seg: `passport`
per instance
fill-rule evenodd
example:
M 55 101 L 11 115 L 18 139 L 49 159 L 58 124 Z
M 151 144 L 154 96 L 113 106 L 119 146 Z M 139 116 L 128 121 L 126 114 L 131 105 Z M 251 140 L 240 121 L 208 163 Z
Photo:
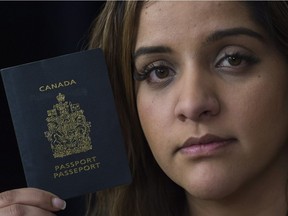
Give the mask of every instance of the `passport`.
M 33 187 L 49 191 L 65 199 L 74 197 L 121 185 L 131 183 L 131 177 L 124 142 L 107 69 L 104 55 L 101 49 L 94 49 L 74 53 L 7 68 L 1 70 L 1 74 L 16 136 L 26 180 L 28 187 Z

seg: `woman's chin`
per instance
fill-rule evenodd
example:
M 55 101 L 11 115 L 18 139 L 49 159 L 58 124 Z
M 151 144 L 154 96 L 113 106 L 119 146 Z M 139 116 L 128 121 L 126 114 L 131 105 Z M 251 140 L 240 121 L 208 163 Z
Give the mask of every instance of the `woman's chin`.
M 184 186 L 185 191 L 187 196 L 192 198 L 206 200 L 222 200 L 228 197 L 229 197 L 235 193 L 239 187 L 237 183 L 237 181 L 233 180 L 232 179 L 227 177 L 223 178 L 217 177 L 219 178 L 199 179 L 198 178 L 198 182 L 196 181 L 192 182 L 186 186 Z

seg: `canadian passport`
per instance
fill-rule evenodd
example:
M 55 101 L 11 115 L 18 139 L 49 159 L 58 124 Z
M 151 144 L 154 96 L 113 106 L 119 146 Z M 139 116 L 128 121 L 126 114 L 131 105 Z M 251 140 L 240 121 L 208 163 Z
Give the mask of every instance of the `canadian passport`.
M 65 55 L 8 68 L 2 69 L 1 73 L 10 110 L 27 184 L 30 187 L 34 187 L 46 190 L 56 194 L 65 199 L 116 186 L 130 183 L 131 177 L 119 121 L 115 105 L 104 56 L 101 49 L 94 49 Z

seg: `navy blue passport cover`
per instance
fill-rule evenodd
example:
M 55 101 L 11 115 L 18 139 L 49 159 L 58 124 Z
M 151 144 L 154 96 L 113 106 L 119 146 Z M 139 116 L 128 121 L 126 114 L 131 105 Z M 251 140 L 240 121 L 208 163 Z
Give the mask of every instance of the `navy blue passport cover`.
M 16 135 L 26 179 L 28 186 L 47 190 L 56 194 L 65 199 L 116 186 L 130 183 L 131 179 L 118 116 L 116 110 L 104 57 L 101 49 L 94 49 L 30 63 L 1 70 L 1 73 Z

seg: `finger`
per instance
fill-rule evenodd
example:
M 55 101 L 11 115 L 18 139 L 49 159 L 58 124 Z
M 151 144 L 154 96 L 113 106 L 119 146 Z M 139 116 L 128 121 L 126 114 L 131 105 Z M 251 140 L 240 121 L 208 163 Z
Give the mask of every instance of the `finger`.
M 0 216 L 57 216 L 51 212 L 32 206 L 23 205 L 19 204 L 14 204 L 0 209 Z
M 0 208 L 6 207 L 10 205 L 16 204 L 20 204 L 33 206 L 44 209 L 44 210 L 53 211 L 57 211 L 63 209 L 65 209 L 66 205 L 65 201 L 62 200 L 55 195 L 51 193 L 39 189 L 31 188 L 24 188 L 20 189 L 16 189 L 0 193 Z

